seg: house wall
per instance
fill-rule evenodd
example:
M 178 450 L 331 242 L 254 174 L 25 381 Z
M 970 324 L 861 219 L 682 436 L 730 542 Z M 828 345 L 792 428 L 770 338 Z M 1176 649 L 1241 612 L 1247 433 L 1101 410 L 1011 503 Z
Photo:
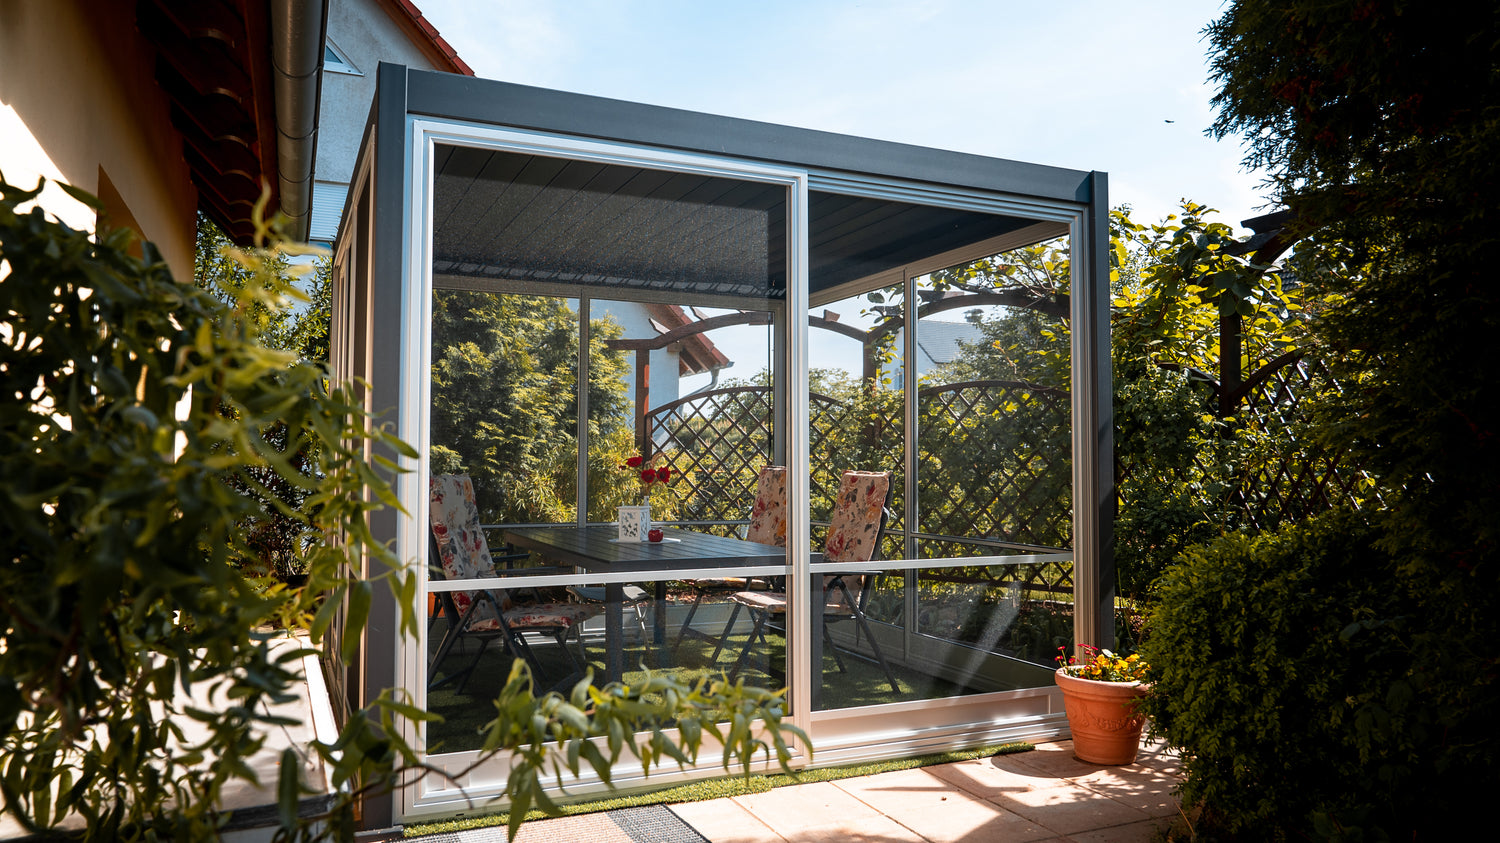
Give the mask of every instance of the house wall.
M 671 348 L 650 351 L 649 406 L 654 409 L 676 400 L 680 395 L 679 352 Z M 606 315 L 623 328 L 625 338 L 650 338 L 658 334 L 645 307 L 637 303 L 607 300 L 595 300 L 591 312 L 592 318 L 598 319 Z M 626 370 L 623 377 L 627 401 L 633 401 L 635 385 L 635 352 L 627 352 L 626 357 Z
M 429 70 L 434 66 L 376 0 L 330 0 L 327 27 L 328 37 L 357 70 L 357 74 L 327 69 L 323 70 L 317 145 L 312 228 L 309 240 L 332 243 L 352 178 L 358 150 L 375 91 L 375 68 L 382 61 Z
M 180 280 L 192 278 L 197 197 L 182 150 L 182 137 L 171 125 L 167 99 L 156 84 L 151 50 L 135 28 L 134 4 L 96 0 L 68 2 L 0 2 L 0 170 L 13 185 L 33 187 L 38 176 L 59 178 L 105 199 L 106 213 L 114 225 L 130 227 L 155 244 Z M 96 215 L 53 187 L 43 198 L 45 206 L 72 226 L 93 229 Z

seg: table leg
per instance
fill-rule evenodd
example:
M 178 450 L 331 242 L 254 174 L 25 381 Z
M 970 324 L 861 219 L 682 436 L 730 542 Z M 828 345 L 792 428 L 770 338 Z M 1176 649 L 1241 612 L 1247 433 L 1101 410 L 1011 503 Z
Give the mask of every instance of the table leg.
M 665 669 L 669 667 L 665 648 L 666 628 L 666 601 L 667 589 L 665 580 L 655 580 L 655 610 L 653 614 L 653 636 L 656 653 L 657 665 L 659 669 Z
M 623 585 L 619 583 L 607 583 L 605 587 L 606 604 L 605 615 L 606 668 L 605 683 L 622 681 L 624 664 L 622 615 L 623 613 Z
M 823 658 L 824 632 L 823 613 L 825 602 L 821 576 L 814 575 L 810 584 L 813 595 L 812 620 L 809 632 L 811 655 L 811 687 L 809 692 L 812 711 L 818 711 L 820 707 L 823 681 Z

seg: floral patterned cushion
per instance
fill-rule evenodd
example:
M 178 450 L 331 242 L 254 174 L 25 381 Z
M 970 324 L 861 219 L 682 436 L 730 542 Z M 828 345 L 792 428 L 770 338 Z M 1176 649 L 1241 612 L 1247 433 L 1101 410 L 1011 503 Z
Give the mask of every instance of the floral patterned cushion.
M 471 479 L 465 475 L 435 475 L 430 480 L 430 521 L 438 546 L 445 576 L 450 579 L 464 579 L 493 573 L 494 565 L 480 523 Z
M 577 604 L 556 604 L 548 603 L 522 606 L 505 612 L 505 621 L 513 628 L 521 629 L 532 628 L 559 628 L 575 626 L 599 613 L 600 607 Z
M 480 523 L 471 479 L 465 475 L 437 475 L 430 478 L 429 518 L 440 556 L 440 563 L 446 579 L 464 579 L 493 575 L 494 565 Z M 494 629 L 498 624 L 494 606 L 485 602 L 476 609 L 468 625 L 469 630 Z M 469 592 L 454 592 L 452 596 L 461 618 L 468 613 L 472 598 Z
M 429 513 L 445 579 L 461 579 L 494 576 L 494 563 L 481 528 L 472 483 L 467 475 L 438 475 L 431 478 Z M 504 622 L 513 629 L 564 628 L 575 626 L 599 612 L 599 607 L 549 603 L 514 607 L 501 593 Z M 469 617 L 465 630 L 472 632 L 498 629 L 501 621 L 493 603 L 487 601 L 480 604 Z M 477 592 L 452 592 L 454 603 L 461 617 L 467 615 Z
M 779 466 L 768 466 L 760 470 L 757 485 L 757 491 L 746 536 L 748 541 L 785 547 L 786 542 L 787 499 L 786 482 L 786 468 Z
M 877 549 L 883 511 L 889 489 L 890 477 L 889 472 L 846 471 L 842 476 L 838 496 L 831 519 L 824 557 L 825 561 L 854 563 L 870 561 Z
M 597 607 L 574 604 L 548 604 L 525 605 L 504 612 L 505 621 L 510 628 L 519 630 L 544 628 L 555 629 L 572 627 L 582 623 L 598 613 Z M 480 619 L 472 619 L 465 629 L 469 632 L 492 631 L 499 629 L 500 618 L 493 616 Z M 480 611 L 489 608 L 487 603 Z M 454 593 L 456 598 L 463 593 Z

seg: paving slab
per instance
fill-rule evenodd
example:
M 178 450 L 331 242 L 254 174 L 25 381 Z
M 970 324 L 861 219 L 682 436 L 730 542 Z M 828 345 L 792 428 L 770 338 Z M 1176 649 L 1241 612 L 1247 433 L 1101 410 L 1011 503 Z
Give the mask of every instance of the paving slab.
M 1067 834 L 1122 825 L 1152 819 L 1147 813 L 1119 802 L 1082 786 L 1067 783 L 1059 787 L 1037 789 L 1025 792 L 1001 794 L 991 798 L 1000 806 L 1060 834 Z
M 670 808 L 677 816 L 713 843 L 764 843 L 785 840 L 746 808 L 729 797 L 707 801 L 673 804 Z
M 995 803 L 954 788 L 950 782 L 934 774 L 933 767 L 893 772 L 835 782 L 839 787 L 929 841 L 936 843 L 999 843 L 1011 841 L 1039 841 L 1055 837 L 1055 833 L 1035 824 Z
M 776 788 L 768 792 L 732 797 L 733 801 L 748 810 L 778 834 L 790 840 L 812 839 L 809 835 L 816 830 L 830 827 L 834 829 L 853 828 L 863 822 L 884 819 L 881 811 L 872 808 L 830 782 L 817 782 Z
M 1065 779 L 1041 773 L 1034 768 L 1019 766 L 1008 756 L 991 757 L 930 767 L 931 773 L 968 793 L 984 798 L 988 798 L 1004 793 L 1029 791 L 1035 789 L 1061 786 L 1067 783 Z
M 1143 811 L 1153 817 L 1170 817 L 1178 815 L 1180 803 L 1175 791 L 1179 778 L 1156 769 L 1131 766 L 1108 768 L 1070 779 L 1074 783 L 1107 796 L 1116 801 Z

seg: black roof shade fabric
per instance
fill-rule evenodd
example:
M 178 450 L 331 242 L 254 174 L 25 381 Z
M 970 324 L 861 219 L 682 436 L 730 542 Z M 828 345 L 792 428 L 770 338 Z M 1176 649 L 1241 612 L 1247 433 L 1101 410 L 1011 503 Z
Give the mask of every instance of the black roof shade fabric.
M 785 297 L 786 188 L 775 184 L 522 153 L 445 145 L 438 148 L 434 195 L 434 274 L 597 287 L 777 299 Z M 809 278 L 813 293 L 1025 227 L 1035 220 L 813 191 L 809 200 Z

